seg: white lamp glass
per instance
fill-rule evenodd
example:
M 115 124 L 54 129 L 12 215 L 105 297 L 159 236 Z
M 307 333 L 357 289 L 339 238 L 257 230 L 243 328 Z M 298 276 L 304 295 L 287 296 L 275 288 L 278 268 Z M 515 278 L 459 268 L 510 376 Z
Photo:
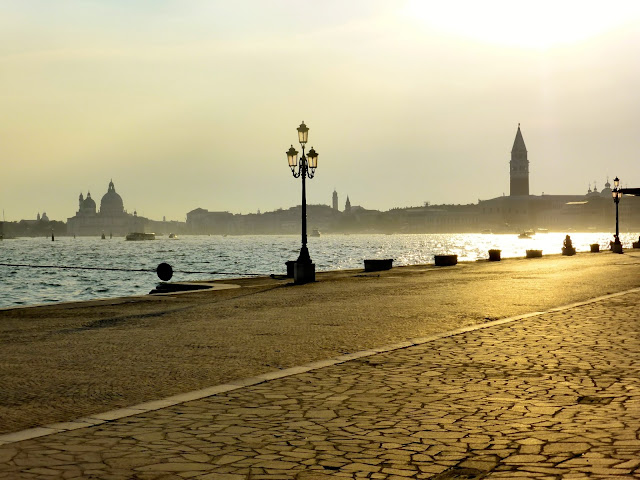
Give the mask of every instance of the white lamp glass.
M 306 126 L 303 121 L 300 126 L 297 128 L 299 139 L 299 143 L 302 145 L 306 144 L 308 139 L 308 132 L 309 130 L 307 126 Z
M 314 149 L 313 146 L 307 155 L 308 159 L 308 163 L 309 167 L 310 168 L 315 170 L 317 167 L 317 163 L 318 155 Z
M 297 161 L 298 151 L 295 150 L 292 145 L 291 145 L 290 149 L 286 152 L 289 166 L 293 169 L 297 166 Z

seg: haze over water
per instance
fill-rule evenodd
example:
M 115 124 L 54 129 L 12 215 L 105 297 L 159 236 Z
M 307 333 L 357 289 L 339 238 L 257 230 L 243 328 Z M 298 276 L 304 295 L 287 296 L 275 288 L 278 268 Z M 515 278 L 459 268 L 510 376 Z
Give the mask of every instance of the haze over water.
M 319 154 L 318 171 L 307 192 L 309 204 L 328 203 L 334 188 L 357 205 L 376 210 L 431 204 L 465 204 L 500 196 L 509 186 L 509 153 L 517 123 L 523 123 L 531 165 L 531 194 L 583 194 L 595 180 L 599 186 L 618 175 L 624 186 L 635 187 L 640 180 L 639 143 L 640 88 L 640 1 L 528 0 L 349 0 L 285 0 L 99 1 L 3 0 L 0 5 L 0 90 L 3 94 L 0 134 L 1 173 L 0 206 L 9 221 L 32 219 L 45 210 L 51 220 L 64 220 L 75 213 L 79 192 L 101 194 L 111 178 L 125 196 L 125 209 L 151 219 L 181 220 L 194 208 L 250 214 L 298 204 L 300 185 L 291 178 L 284 153 L 296 139 L 295 129 L 303 119 L 310 128 L 309 143 Z
M 108 239 L 59 237 L 53 242 L 48 238 L 19 238 L 0 242 L 0 263 L 134 269 L 144 269 L 146 272 L 132 272 L 15 267 L 0 266 L 0 307 L 7 307 L 146 294 L 160 282 L 154 271 L 159 263 L 167 262 L 177 271 L 171 281 L 183 281 L 221 279 L 234 279 L 246 274 L 285 274 L 285 261 L 297 259 L 300 247 L 300 236 L 286 236 L 187 236 L 176 239 L 160 237 L 153 241 L 128 242 L 121 238 Z M 487 259 L 489 249 L 502 249 L 502 257 L 524 257 L 526 249 L 540 249 L 545 254 L 559 254 L 565 233 L 535 234 L 532 239 L 520 239 L 515 235 L 471 234 L 359 235 L 325 235 L 309 238 L 310 253 L 318 271 L 349 269 L 363 269 L 363 260 L 371 258 L 394 258 L 394 266 L 432 264 L 435 254 L 457 254 L 460 262 Z M 589 244 L 598 243 L 604 251 L 612 237 L 610 233 L 570 233 L 577 252 L 589 251 Z M 623 244 L 629 246 L 638 239 L 638 233 L 620 234 Z M 196 271 L 209 273 L 187 274 L 179 271 Z M 211 272 L 223 272 L 231 275 L 217 274 Z

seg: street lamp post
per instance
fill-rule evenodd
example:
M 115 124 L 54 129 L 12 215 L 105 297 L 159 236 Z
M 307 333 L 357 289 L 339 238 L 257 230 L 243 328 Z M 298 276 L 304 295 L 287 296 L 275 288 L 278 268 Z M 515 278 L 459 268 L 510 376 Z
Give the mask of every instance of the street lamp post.
M 622 246 L 619 237 L 619 207 L 618 207 L 622 193 L 619 188 L 620 182 L 618 176 L 614 180 L 614 188 L 612 192 L 613 199 L 616 207 L 616 231 L 613 244 L 612 244 L 611 248 L 614 253 L 623 253 Z
M 298 163 L 298 151 L 291 145 L 290 149 L 286 152 L 289 166 L 294 178 L 302 178 L 302 245 L 299 256 L 294 265 L 294 279 L 295 283 L 304 283 L 315 281 L 315 267 L 310 257 L 307 246 L 307 226 L 306 203 L 306 178 L 313 179 L 317 165 L 318 154 L 312 147 L 305 156 L 305 148 L 308 138 L 308 128 L 303 121 L 297 129 L 298 135 L 298 139 L 302 149 L 302 155 Z

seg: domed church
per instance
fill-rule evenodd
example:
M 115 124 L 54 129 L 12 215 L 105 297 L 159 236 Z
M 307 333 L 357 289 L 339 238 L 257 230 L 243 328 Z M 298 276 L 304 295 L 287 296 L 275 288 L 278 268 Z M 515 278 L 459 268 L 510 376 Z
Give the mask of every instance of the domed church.
M 104 215 L 122 215 L 124 212 L 124 208 L 122 199 L 120 195 L 116 193 L 114 185 L 112 179 L 109 184 L 107 193 L 102 197 L 100 205 L 100 212 Z
M 79 208 L 74 217 L 68 218 L 67 227 L 68 234 L 86 236 L 114 235 L 121 236 L 134 232 L 144 232 L 149 219 L 137 216 L 137 212 L 130 214 L 126 212 L 122 198 L 116 191 L 113 181 L 110 180 L 107 191 L 103 196 L 100 202 L 100 210 L 96 211 L 96 203 L 91 197 L 91 193 L 87 192 L 86 199 L 81 192 L 79 199 Z

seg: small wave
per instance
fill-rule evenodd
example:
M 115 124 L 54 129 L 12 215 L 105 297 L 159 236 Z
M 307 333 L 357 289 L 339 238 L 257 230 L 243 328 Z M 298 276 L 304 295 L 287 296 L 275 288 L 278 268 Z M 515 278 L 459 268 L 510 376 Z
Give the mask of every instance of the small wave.
M 188 237 L 179 247 L 149 243 L 147 250 L 124 244 L 118 248 L 115 243 L 80 238 L 50 245 L 50 240 L 46 245 L 55 249 L 56 262 L 64 266 L 125 268 L 155 270 L 157 264 L 163 261 L 170 263 L 174 269 L 189 271 L 219 270 L 224 271 L 272 273 L 284 271 L 284 261 L 297 259 L 299 251 L 299 236 L 255 236 L 221 238 L 215 237 Z M 377 235 L 323 236 L 310 246 L 310 253 L 319 269 L 339 269 L 362 268 L 362 260 L 375 255 L 394 258 L 394 266 L 431 263 L 436 253 L 458 253 L 460 261 L 486 258 L 488 250 L 494 248 L 502 250 L 502 258 L 524 257 L 525 243 L 515 235 L 463 235 L 400 234 L 387 237 Z M 153 288 L 156 276 L 151 273 L 86 270 L 67 270 L 11 267 L 1 269 L 0 306 L 32 304 L 49 301 L 85 300 L 100 296 L 116 296 L 146 293 Z M 45 263 L 43 249 L 44 241 L 19 241 L 10 244 L 15 248 L 3 251 L 6 262 L 29 264 Z M 609 234 L 601 233 L 586 234 L 578 233 L 572 236 L 575 245 L 583 252 L 592 243 L 598 243 L 603 247 L 607 246 Z M 559 251 L 565 234 L 548 233 L 536 240 L 536 245 L 543 250 Z M 197 278 L 228 278 L 224 275 L 207 274 L 185 276 L 190 280 Z M 637 235 L 623 234 L 623 242 L 637 241 Z M 156 251 L 149 248 L 152 244 L 162 248 Z

